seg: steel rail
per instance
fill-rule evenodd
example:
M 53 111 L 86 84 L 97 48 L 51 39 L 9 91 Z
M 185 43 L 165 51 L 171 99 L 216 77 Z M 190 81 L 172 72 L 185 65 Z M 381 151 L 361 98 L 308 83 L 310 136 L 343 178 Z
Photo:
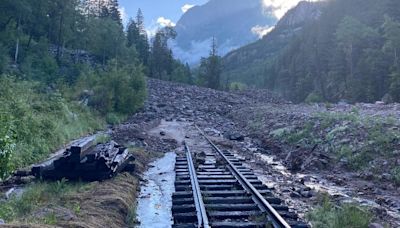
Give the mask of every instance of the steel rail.
M 197 176 L 192 157 L 190 150 L 186 142 L 184 142 L 186 153 L 187 158 L 188 162 L 188 166 L 190 177 L 192 188 L 195 204 L 197 214 L 198 222 L 198 228 L 210 228 L 209 221 L 207 215 L 200 188 L 198 181 Z
M 256 203 L 262 207 L 265 211 L 275 227 L 284 228 L 292 228 L 282 217 L 271 205 L 259 192 L 246 178 L 233 164 L 223 153 L 201 129 L 196 125 L 195 126 L 202 136 L 206 138 L 206 139 L 217 153 L 223 158 L 228 165 L 228 167 L 237 179 L 242 185 L 253 197 L 256 201 Z

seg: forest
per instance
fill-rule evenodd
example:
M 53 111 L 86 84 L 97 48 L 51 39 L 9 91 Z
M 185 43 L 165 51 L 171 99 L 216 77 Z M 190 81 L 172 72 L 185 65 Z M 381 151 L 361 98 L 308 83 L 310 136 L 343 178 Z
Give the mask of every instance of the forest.
M 331 0 L 333 1 L 303 2 L 292 9 L 281 19 L 273 30 L 261 39 L 231 52 L 224 56 L 222 61 L 223 67 L 221 83 L 228 84 L 238 83 L 253 87 L 269 89 L 296 103 L 307 102 L 329 102 L 333 103 L 341 101 L 349 103 L 365 102 L 372 103 L 377 101 L 394 102 L 400 101 L 399 72 L 399 59 L 398 55 L 400 36 L 400 27 L 399 12 L 400 2 L 395 0 L 384 0 L 380 1 L 368 0 L 363 1 L 359 0 Z M 305 16 L 301 14 L 307 12 Z
M 345 101 L 350 102 L 372 102 L 384 100 L 386 102 L 400 101 L 400 63 L 399 59 L 400 41 L 400 16 L 399 12 L 400 2 L 396 0 L 388 0 L 378 1 L 370 0 L 364 1 L 356 0 L 352 1 L 338 0 L 331 1 L 323 8 L 321 17 L 317 20 L 312 22 L 304 27 L 303 31 L 295 35 L 287 47 L 275 58 L 265 64 L 263 78 L 265 87 L 277 91 L 295 102 L 320 102 L 324 101 L 331 102 Z
M 5 0 L 0 3 L 0 94 L 0 125 L 3 126 L 0 131 L 0 178 L 5 177 L 13 170 L 44 158 L 58 147 L 72 139 L 103 128 L 108 124 L 117 124 L 133 113 L 141 108 L 146 97 L 146 76 L 189 83 L 191 73 L 189 67 L 174 59 L 166 42 L 175 36 L 172 28 L 159 29 L 151 43 L 144 27 L 144 16 L 139 8 L 136 18 L 131 19 L 128 25 L 124 28 L 117 0 L 87 1 L 73 0 L 69 1 L 59 0 L 52 1 L 44 0 L 33 1 L 27 0 Z

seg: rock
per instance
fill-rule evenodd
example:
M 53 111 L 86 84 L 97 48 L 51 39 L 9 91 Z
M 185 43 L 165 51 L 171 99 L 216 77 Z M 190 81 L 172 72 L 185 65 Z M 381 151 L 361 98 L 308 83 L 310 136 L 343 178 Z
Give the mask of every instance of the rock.
M 297 192 L 294 191 L 290 193 L 290 197 L 295 198 L 300 198 L 303 196 Z
M 24 189 L 15 187 L 10 189 L 5 193 L 5 198 L 8 199 L 12 198 L 13 197 L 20 198 L 22 195 L 24 191 Z
M 383 228 L 385 227 L 377 223 L 372 223 L 367 227 L 370 228 Z
M 381 179 L 384 180 L 388 180 L 386 181 L 392 180 L 392 175 L 388 173 L 385 173 L 381 175 Z
M 366 180 L 373 180 L 374 178 L 374 174 L 372 172 L 368 171 L 363 173 L 362 174 L 361 172 L 360 177 Z
M 166 132 L 162 131 L 160 133 L 161 136 L 165 136 L 166 134 Z
M 300 195 L 306 198 L 311 198 L 313 196 L 311 192 L 312 191 L 301 191 Z
M 225 137 L 230 140 L 235 141 L 244 141 L 244 137 L 245 138 L 243 134 L 236 132 L 229 132 L 225 134 Z
M 6 222 L 2 219 L 0 219 L 0 225 L 6 224 L 4 223 Z

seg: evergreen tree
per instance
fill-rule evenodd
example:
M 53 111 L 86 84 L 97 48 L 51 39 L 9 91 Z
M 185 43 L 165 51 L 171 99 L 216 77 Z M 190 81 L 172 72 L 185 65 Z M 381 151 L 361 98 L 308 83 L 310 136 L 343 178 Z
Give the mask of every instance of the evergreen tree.
M 139 54 L 139 58 L 142 62 L 144 65 L 148 65 L 149 53 L 149 48 L 150 50 L 147 32 L 145 29 L 144 21 L 144 17 L 142 12 L 140 8 L 139 7 L 136 17 L 136 22 L 137 28 L 139 35 L 137 42 L 136 48 Z
M 127 26 L 127 46 L 130 47 L 134 46 L 136 49 L 136 45 L 139 43 L 140 37 L 140 35 L 138 27 L 136 23 L 133 19 L 130 19 L 130 20 Z
M 134 46 L 138 52 L 139 56 L 139 58 L 146 67 L 148 65 L 149 51 L 149 46 L 147 33 L 144 27 L 144 22 L 143 15 L 140 9 L 139 9 L 136 17 L 136 21 L 132 19 L 130 21 L 127 28 L 127 43 L 128 47 Z
M 165 27 L 165 28 L 158 30 L 153 40 L 151 51 L 150 62 L 150 76 L 156 78 L 166 80 L 171 80 L 171 75 L 174 68 L 174 59 L 171 51 L 168 46 L 168 40 L 176 38 L 176 33 L 172 27 Z
M 112 20 L 116 21 L 118 24 L 122 26 L 122 21 L 121 14 L 119 10 L 119 5 L 118 0 L 109 0 L 108 6 L 109 16 Z
M 200 70 L 200 74 L 199 76 L 202 84 L 207 87 L 210 88 L 215 89 L 219 89 L 221 88 L 220 83 L 221 78 L 220 80 L 222 70 L 221 59 L 217 52 L 217 44 L 215 38 L 216 37 L 213 37 L 211 47 L 210 54 L 208 58 L 203 58 L 201 59 Z

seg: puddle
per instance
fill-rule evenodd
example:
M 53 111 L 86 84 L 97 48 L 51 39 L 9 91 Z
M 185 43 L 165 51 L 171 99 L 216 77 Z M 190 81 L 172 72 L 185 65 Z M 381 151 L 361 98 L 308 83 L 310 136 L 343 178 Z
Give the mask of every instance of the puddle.
M 173 121 L 168 121 L 162 120 L 159 126 L 158 126 L 150 131 L 149 133 L 155 136 L 160 136 L 161 132 L 163 135 L 163 137 L 174 139 L 179 143 L 182 143 L 185 139 L 185 128 L 187 128 L 188 124 L 183 122 Z
M 150 228 L 154 227 L 161 228 L 169 228 L 172 224 L 172 214 L 171 210 L 172 204 L 172 194 L 175 190 L 174 186 L 175 176 L 175 172 L 174 170 L 176 154 L 172 152 L 166 154 L 164 157 L 150 164 L 150 169 L 144 173 L 140 195 L 138 201 L 137 214 L 137 218 L 140 223 L 137 227 L 144 228 Z
M 259 153 L 255 153 L 256 159 L 259 159 L 272 167 L 276 171 L 286 177 L 294 177 L 299 180 L 307 177 L 308 180 L 304 182 L 304 185 L 318 192 L 323 192 L 327 193 L 332 196 L 339 197 L 343 198 L 342 202 L 357 203 L 364 206 L 375 208 L 384 208 L 389 215 L 397 220 L 400 220 L 400 214 L 393 208 L 391 208 L 380 205 L 373 200 L 368 199 L 361 197 L 352 195 L 357 191 L 344 187 L 341 187 L 334 184 L 327 180 L 315 175 L 295 174 L 291 174 L 282 163 L 276 160 L 274 156 L 267 155 Z M 276 179 L 272 180 L 263 174 L 264 173 L 257 172 L 261 180 L 266 184 L 271 187 L 276 185 Z M 400 225 L 400 221 L 396 224 Z

